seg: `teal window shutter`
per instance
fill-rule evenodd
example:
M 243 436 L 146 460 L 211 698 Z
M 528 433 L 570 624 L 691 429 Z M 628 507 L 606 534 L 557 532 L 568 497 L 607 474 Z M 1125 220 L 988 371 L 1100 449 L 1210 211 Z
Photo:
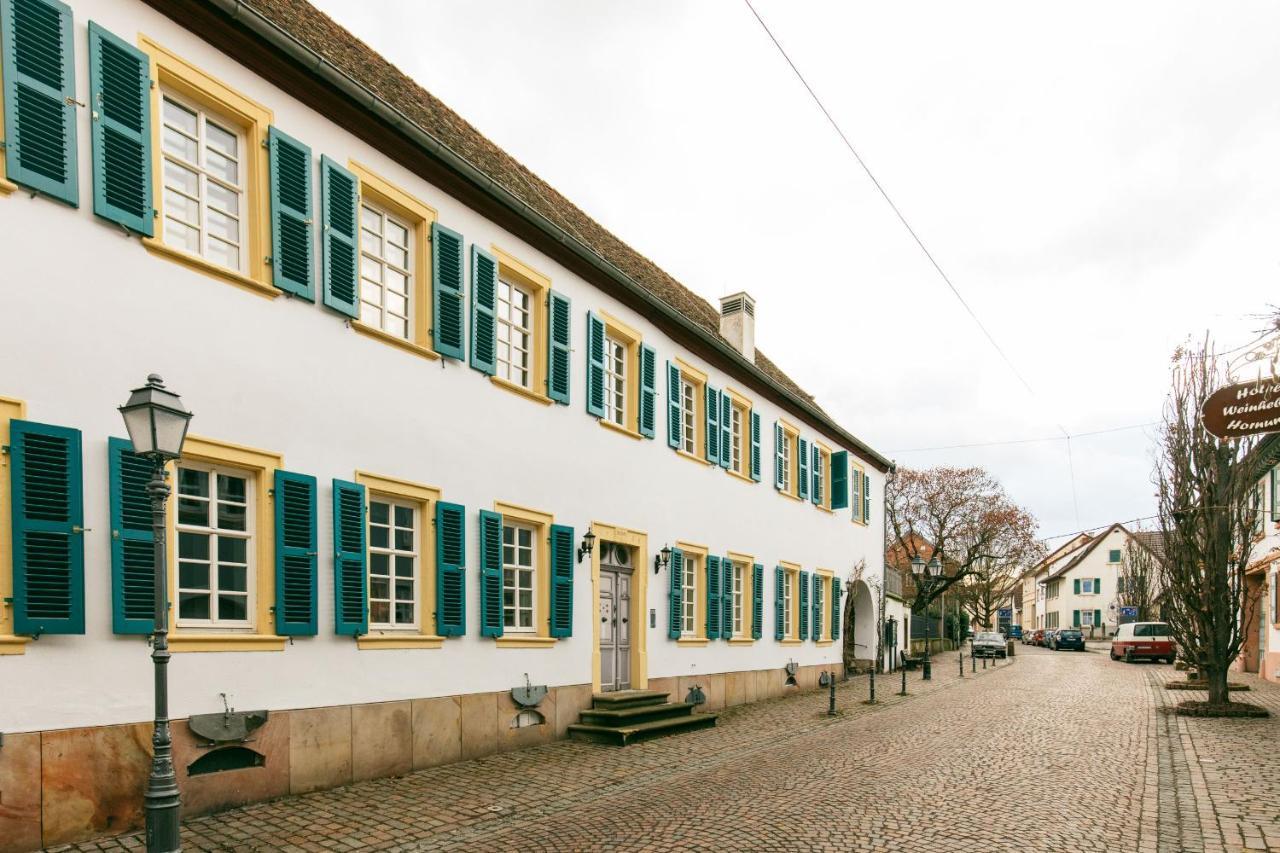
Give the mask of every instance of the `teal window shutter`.
M 797 452 L 798 470 L 797 495 L 803 500 L 807 500 L 809 496 L 809 441 L 800 437 L 797 442 Z
M 761 479 L 762 460 L 761 455 L 761 424 L 759 414 L 753 411 L 750 414 L 750 478 L 758 483 Z
M 682 416 L 681 387 L 681 374 L 678 366 L 670 361 L 666 361 L 667 374 L 668 418 L 668 446 L 678 449 L 681 445 L 683 423 Z
M 707 384 L 704 390 L 705 436 L 705 457 L 708 462 L 718 465 L 720 457 L 719 401 L 718 391 Z
M 1081 582 L 1079 578 L 1073 579 L 1073 593 L 1078 596 L 1081 592 Z
M 272 255 L 271 259 L 273 283 L 277 288 L 310 301 L 314 299 L 313 274 L 314 263 L 312 165 L 312 153 L 310 148 L 273 126 L 269 130 L 268 141 L 270 180 L 270 202 L 272 233 Z
M 1101 578 L 1095 578 L 1094 581 L 1093 592 L 1097 594 L 1101 593 Z
M 1078 610 L 1073 610 L 1073 627 L 1080 627 L 1081 621 L 1080 610 L 1076 609 Z
M 863 473 L 863 522 L 869 523 L 871 515 L 871 487 L 869 475 Z
M 656 415 L 656 355 L 654 349 L 642 343 L 639 348 L 640 378 L 638 424 L 638 430 L 641 435 L 651 439 L 655 437 Z
M 784 469 L 786 464 L 784 453 L 784 448 L 787 437 L 780 422 L 775 422 L 774 428 L 775 448 L 775 489 L 782 490 L 786 474 Z
M 723 589 L 722 591 L 721 562 L 720 557 L 713 555 L 708 555 L 706 559 L 706 581 L 707 585 L 706 598 L 707 609 L 706 616 L 706 635 L 708 639 L 717 639 L 721 636 Z
M 859 521 L 865 521 L 864 510 L 864 504 L 862 496 L 864 484 L 863 483 L 863 472 L 856 468 L 851 471 L 850 504 L 854 520 Z
M 1102 611 L 1099 609 L 1095 609 L 1093 622 L 1094 626 L 1102 627 L 1102 621 Z
M 730 639 L 734 636 L 733 629 L 733 562 L 727 557 L 722 557 L 721 561 L 722 581 L 721 613 L 722 617 L 722 638 L 726 640 Z
M 764 577 L 762 564 L 757 563 L 752 566 L 752 624 L 751 635 L 753 639 L 760 639 L 762 635 L 763 623 L 763 583 Z
M 359 204 L 359 182 L 355 175 L 327 156 L 321 156 L 323 293 L 322 301 L 325 306 L 348 317 L 357 318 L 359 304 L 358 281 L 359 264 L 357 247 Z
M 810 468 L 812 480 L 810 495 L 812 502 L 816 505 L 820 505 L 823 499 L 822 490 L 821 450 L 816 443 L 811 445 L 811 464 Z
M 503 637 L 503 607 L 502 536 L 503 520 L 501 514 L 482 509 L 479 514 L 480 548 L 480 634 L 486 637 Z
M 464 360 L 464 283 L 463 238 L 459 233 L 433 222 L 431 227 L 432 265 L 433 320 L 432 337 L 434 350 L 442 357 Z
M 812 612 L 812 626 L 811 633 L 814 640 L 820 640 L 822 632 L 822 616 L 820 599 L 823 577 L 815 572 L 812 576 L 812 592 L 811 596 Z
M 154 541 L 150 498 L 147 488 L 154 467 L 148 460 L 133 453 L 131 443 L 126 439 L 111 437 L 108 441 L 108 455 L 113 621 L 113 632 L 117 634 L 151 634 L 154 627 L 155 590 L 154 573 Z
M 728 469 L 730 465 L 732 448 L 732 414 L 731 410 L 732 400 L 730 396 L 722 391 L 718 391 L 717 396 L 720 402 L 720 426 L 721 432 L 719 462 L 720 467 Z
M 775 640 L 782 641 L 785 637 L 784 598 L 785 594 L 786 574 L 784 568 L 780 566 L 775 566 Z
M 831 503 L 832 509 L 843 509 L 849 506 L 849 475 L 850 471 L 847 451 L 838 451 L 833 453 L 830 460 L 831 470 Z
M 471 250 L 471 344 L 470 365 L 477 370 L 491 376 L 496 373 L 496 320 L 498 279 L 497 274 L 498 266 L 496 257 L 472 243 Z
M 574 531 L 572 527 L 561 525 L 551 525 L 550 532 L 551 593 L 549 603 L 549 633 L 551 637 L 564 638 L 572 636 L 573 617 L 574 563 Z
M 806 640 L 809 636 L 809 573 L 805 571 L 800 571 L 798 587 L 799 599 L 799 640 Z
M 680 638 L 682 632 L 683 612 L 683 590 L 684 556 L 682 550 L 678 548 L 672 548 L 668 567 L 669 575 L 669 624 L 668 635 L 669 639 L 676 640 Z
M 568 405 L 570 400 L 571 302 L 569 298 L 555 291 L 550 291 L 548 297 L 549 346 L 547 388 L 548 397 L 557 403 Z
M 4 0 L 0 5 L 0 36 L 3 42 L 2 73 L 4 88 L 4 120 L 6 171 L 9 180 L 73 206 L 78 206 L 76 100 L 71 8 L 56 0 Z
M 275 581 L 276 587 L 275 618 L 276 634 L 283 636 L 314 636 L 317 632 L 317 534 L 316 530 L 317 480 L 311 476 L 276 470 L 274 482 L 275 535 Z
M 837 640 L 840 638 L 841 618 L 842 614 L 841 607 L 841 595 L 842 591 L 840 582 L 837 577 L 832 577 L 830 594 L 831 598 L 831 636 L 832 640 Z
M 333 483 L 333 505 L 335 628 L 336 634 L 358 636 L 368 632 L 365 530 L 365 488 L 361 484 L 335 479 Z
M 152 202 L 151 125 L 149 59 L 143 52 L 90 21 L 89 26 L 91 136 L 94 214 L 145 236 L 154 236 L 154 221 Z
M 605 326 L 603 320 L 593 312 L 587 311 L 587 326 L 588 336 L 586 410 L 588 414 L 600 418 L 604 418 L 604 356 Z
M 446 637 L 465 635 L 466 621 L 465 552 L 465 508 L 458 503 L 436 502 L 435 517 L 436 551 L 436 634 Z
M 81 436 L 79 430 L 13 419 L 10 434 L 14 632 L 23 635 L 60 634 L 84 634 L 84 583 L 83 512 Z

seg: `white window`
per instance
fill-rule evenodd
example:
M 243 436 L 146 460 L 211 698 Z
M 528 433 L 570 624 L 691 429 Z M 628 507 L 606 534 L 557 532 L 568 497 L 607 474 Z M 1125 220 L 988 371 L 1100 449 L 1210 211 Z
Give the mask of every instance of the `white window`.
M 1093 626 L 1093 619 L 1094 613 L 1089 610 L 1082 610 L 1080 613 L 1080 624 L 1085 627 Z
M 741 563 L 733 562 L 732 567 L 732 636 L 739 637 L 743 636 L 744 578 L 745 572 L 745 566 Z
M 221 627 L 249 627 L 252 603 L 252 476 L 240 470 L 209 466 L 181 465 L 177 472 L 178 624 L 186 626 Z
M 824 600 L 825 585 L 821 580 L 815 585 L 814 592 L 815 619 L 813 628 L 815 639 L 822 639 L 822 624 L 825 612 L 823 604 Z
M 531 354 L 533 336 L 532 325 L 532 298 L 529 292 L 503 279 L 499 279 L 497 309 L 497 376 L 529 389 L 532 383 Z
M 796 581 L 797 574 L 793 572 L 787 572 L 783 586 L 783 597 L 784 637 L 790 638 L 793 633 L 793 609 L 792 605 L 793 597 L 793 586 Z
M 791 476 L 791 454 L 793 438 L 784 432 L 781 450 L 782 475 L 781 486 L 781 491 L 789 493 L 792 491 Z
M 683 562 L 682 591 L 682 613 L 681 636 L 696 636 L 697 601 L 696 594 L 696 585 L 698 574 L 698 559 L 686 553 Z
M 406 223 L 385 210 L 364 202 L 361 206 L 361 297 L 360 316 L 361 322 L 400 338 L 409 339 L 411 335 L 410 314 L 412 231 Z
M 504 630 L 514 632 L 531 632 L 535 630 L 534 620 L 535 596 L 535 562 L 534 551 L 535 531 L 530 527 L 519 525 L 503 525 L 503 594 Z
M 408 628 L 417 626 L 417 595 L 418 509 L 416 505 L 380 498 L 371 498 L 369 502 L 368 528 L 369 556 L 368 574 L 369 620 L 371 626 L 381 628 Z
M 680 435 L 681 449 L 690 454 L 696 454 L 696 390 L 693 384 L 681 376 L 679 384 L 680 418 L 681 430 Z
M 820 450 L 814 457 L 813 463 L 814 467 L 813 475 L 814 479 L 814 491 L 816 502 L 820 505 L 825 504 L 824 491 L 824 480 L 825 456 Z
M 626 372 L 626 346 L 607 335 L 605 341 L 605 418 L 618 425 L 625 426 Z
M 232 125 L 178 99 L 166 92 L 162 97 L 162 153 L 164 181 L 162 235 L 165 243 L 236 271 L 244 271 L 244 170 L 240 161 L 245 147 L 242 135 Z
M 731 470 L 743 474 L 743 459 L 742 455 L 743 435 L 743 411 L 737 406 L 732 404 L 730 408 L 731 414 L 730 424 L 731 430 L 730 460 Z
M 1081 590 L 1082 594 L 1092 594 L 1098 591 L 1094 589 L 1094 579 L 1090 578 L 1086 578 L 1081 580 Z

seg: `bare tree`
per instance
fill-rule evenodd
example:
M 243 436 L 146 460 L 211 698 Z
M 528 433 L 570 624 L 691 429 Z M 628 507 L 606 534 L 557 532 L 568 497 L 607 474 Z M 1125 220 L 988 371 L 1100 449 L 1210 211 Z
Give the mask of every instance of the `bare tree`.
M 977 562 L 963 584 L 958 587 L 959 600 L 973 621 L 987 630 L 996 630 L 995 618 L 1000 608 L 1010 600 L 1016 590 L 1020 590 L 1021 584 L 1020 564 L 984 559 Z
M 1174 355 L 1170 393 L 1165 406 L 1155 473 L 1165 554 L 1159 570 L 1166 619 L 1177 642 L 1208 684 L 1208 705 L 1223 708 L 1231 703 L 1227 683 L 1228 668 L 1243 648 L 1243 625 L 1251 624 L 1253 603 L 1246 594 L 1245 572 L 1260 512 L 1254 505 L 1255 480 L 1247 459 L 1256 439 L 1219 439 L 1207 431 L 1200 418 L 1203 401 L 1223 382 L 1223 371 L 1209 338 L 1197 351 L 1181 347 Z
M 1119 605 L 1137 608 L 1137 619 L 1141 621 L 1150 621 L 1155 615 L 1158 585 L 1159 561 L 1151 549 L 1142 544 L 1134 536 L 1126 541 L 1122 557 L 1118 580 L 1118 591 Z

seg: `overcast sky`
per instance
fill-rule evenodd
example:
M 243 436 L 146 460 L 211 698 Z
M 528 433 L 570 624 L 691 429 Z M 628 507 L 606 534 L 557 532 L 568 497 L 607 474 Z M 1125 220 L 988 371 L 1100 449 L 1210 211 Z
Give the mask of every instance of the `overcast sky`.
M 1227 347 L 1245 343 L 1276 294 L 1280 218 L 1280 4 L 1272 2 L 806 2 L 756 1 L 758 10 L 900 208 L 1035 392 L 1030 394 L 981 334 L 849 154 L 742 1 L 598 0 L 312 0 L 606 226 L 708 300 L 744 288 L 757 299 L 757 343 L 843 425 L 903 466 L 985 465 L 1038 517 L 1045 537 L 1152 514 L 1152 428 L 1074 439 L 1077 511 L 1064 441 L 909 453 L 915 448 L 1048 437 L 1157 421 L 1173 349 L 1186 335 L 1210 330 Z

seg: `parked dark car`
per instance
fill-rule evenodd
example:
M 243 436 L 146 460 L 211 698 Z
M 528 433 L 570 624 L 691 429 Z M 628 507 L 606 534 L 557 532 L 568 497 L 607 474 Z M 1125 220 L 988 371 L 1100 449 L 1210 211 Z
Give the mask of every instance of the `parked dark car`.
M 1055 632 L 1052 643 L 1053 650 L 1068 650 L 1085 651 L 1086 649 L 1083 633 L 1077 629 L 1061 629 Z
M 1023 628 L 1019 625 L 1011 625 L 1008 632 L 1008 638 L 1016 640 L 1021 640 L 1023 635 Z
M 996 632 L 977 632 L 972 641 L 972 652 L 975 657 L 995 657 L 1004 658 L 1008 655 L 1005 637 L 1001 634 Z

